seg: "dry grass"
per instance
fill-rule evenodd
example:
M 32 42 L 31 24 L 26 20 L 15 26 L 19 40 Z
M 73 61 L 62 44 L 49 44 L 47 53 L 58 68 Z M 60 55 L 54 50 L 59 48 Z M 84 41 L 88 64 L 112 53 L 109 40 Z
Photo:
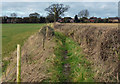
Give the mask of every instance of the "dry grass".
M 56 30 L 62 32 L 73 39 L 74 41 L 78 42 L 80 46 L 84 49 L 84 51 L 87 55 L 88 56 L 87 59 L 93 63 L 92 67 L 94 72 L 96 73 L 95 77 L 95 81 L 102 82 L 102 81 L 107 82 L 117 82 L 119 78 L 120 80 L 120 75 L 117 75 L 117 73 L 120 73 L 119 67 L 120 65 L 119 59 L 120 47 L 120 29 L 118 28 L 118 24 L 98 24 L 89 23 L 85 24 L 56 24 L 55 26 Z
M 55 55 L 54 54 L 54 48 L 56 44 L 53 42 L 53 38 L 51 36 L 51 39 L 46 38 L 45 44 L 44 48 L 46 49 L 44 51 L 42 44 L 43 40 L 42 42 L 43 37 L 42 33 L 39 32 L 35 34 L 28 38 L 28 39 L 22 47 L 21 52 L 22 53 L 21 58 L 21 81 L 24 82 L 40 82 L 44 80 L 49 78 L 51 74 L 50 72 L 49 74 L 48 68 L 49 70 L 52 66 L 52 62 L 51 64 L 52 60 L 53 60 Z M 10 60 L 10 64 L 7 69 L 6 74 L 6 78 L 4 74 L 3 76 L 3 81 L 10 82 L 10 81 L 12 82 L 16 81 L 16 66 L 15 68 L 16 64 L 16 50 L 12 55 L 12 57 L 8 60 Z M 51 62 L 47 62 L 49 59 Z M 14 71 L 13 69 L 14 67 Z
M 117 67 L 120 67 L 120 61 L 119 63 L 120 53 L 120 29 L 118 29 L 118 25 L 116 24 L 96 24 L 90 23 L 86 25 L 87 24 L 79 24 L 75 23 L 77 24 L 58 24 L 54 25 L 55 31 L 58 31 L 63 33 L 73 39 L 74 41 L 68 41 L 68 45 L 70 46 L 67 46 L 70 51 L 74 53 L 74 51 L 77 47 L 76 46 L 74 50 L 74 42 L 75 40 L 79 45 L 75 45 L 83 48 L 83 52 L 80 53 L 85 53 L 85 58 L 93 65 L 89 66 L 92 67 L 92 72 L 95 72 L 94 79 L 96 82 L 118 82 L 120 78 L 120 69 Z M 46 37 L 45 46 L 45 50 L 44 50 L 42 45 L 43 41 L 42 40 L 44 35 L 41 33 L 39 32 L 34 35 L 30 37 L 29 38 L 25 43 L 22 48 L 22 66 L 21 68 L 22 72 L 21 77 L 22 75 L 22 82 L 40 82 L 49 81 L 50 78 L 55 82 L 59 80 L 57 77 L 57 72 L 55 68 L 54 61 L 57 61 L 61 63 L 60 59 L 56 60 L 55 59 L 56 57 L 54 52 L 56 45 L 57 45 L 53 39 L 53 37 L 47 38 Z M 10 59 L 10 63 L 11 62 L 8 68 L 7 69 L 6 75 L 8 76 L 9 73 L 13 68 L 15 66 L 16 62 L 16 51 L 15 51 Z M 4 74 L 3 78 L 3 81 L 16 81 L 15 79 L 16 75 L 16 69 L 13 69 L 15 70 L 11 72 L 13 73 L 5 80 Z M 79 76 L 75 76 L 75 80 L 79 80 Z M 77 55 L 75 54 L 73 54 L 73 58 Z M 77 66 L 76 68 L 78 69 L 81 68 Z M 54 75 L 53 76 L 53 71 L 56 74 Z M 76 62 L 74 59 L 74 63 L 77 64 Z M 79 54 L 80 54 L 78 50 L 77 54 Z M 78 55 L 77 57 L 79 58 L 80 59 Z M 85 71 L 84 68 L 83 71 Z M 88 76 L 88 74 L 85 75 Z

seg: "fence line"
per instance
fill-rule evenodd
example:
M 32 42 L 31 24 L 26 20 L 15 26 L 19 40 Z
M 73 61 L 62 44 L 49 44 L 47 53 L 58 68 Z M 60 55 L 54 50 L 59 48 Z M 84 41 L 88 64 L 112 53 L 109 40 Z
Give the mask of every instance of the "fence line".
M 21 53 L 20 46 L 21 45 L 17 44 L 17 63 L 13 69 L 9 72 L 7 76 L 5 74 L 5 80 L 9 79 L 8 78 L 12 73 L 15 69 L 16 67 L 17 69 L 17 78 L 16 76 L 18 84 L 20 81 L 21 83 Z

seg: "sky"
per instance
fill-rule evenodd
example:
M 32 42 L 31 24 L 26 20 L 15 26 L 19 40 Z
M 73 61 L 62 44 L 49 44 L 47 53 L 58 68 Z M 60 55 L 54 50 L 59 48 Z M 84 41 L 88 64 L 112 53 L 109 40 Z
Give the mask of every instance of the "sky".
M 118 2 L 114 0 L 110 0 L 107 2 L 108 1 L 104 2 L 98 2 L 94 0 L 90 1 L 90 0 L 86 2 L 81 1 L 77 2 L 73 1 L 75 2 L 70 1 L 68 2 L 49 2 L 48 0 L 48 2 L 45 0 L 47 2 L 39 2 L 41 1 L 36 2 L 32 2 L 32 0 L 29 0 L 29 3 L 28 0 L 23 0 L 22 2 L 18 2 L 13 0 L 12 2 L 4 1 L 2 3 L 2 14 L 0 14 L 1 17 L 1 15 L 4 16 L 8 16 L 12 13 L 17 13 L 17 16 L 20 17 L 28 17 L 30 13 L 32 13 L 36 12 L 40 14 L 40 16 L 47 16 L 48 14 L 48 12 L 44 10 L 46 8 L 52 4 L 55 3 L 61 3 L 65 5 L 69 5 L 70 7 L 68 11 L 63 14 L 65 14 L 64 17 L 73 17 L 78 14 L 81 10 L 86 9 L 88 10 L 90 14 L 89 16 L 91 16 L 92 18 L 92 16 L 105 18 L 106 17 L 114 17 L 118 16 Z
M 119 2 L 119 0 L 1 0 L 1 2 L 21 2 L 19 1 L 24 2 Z

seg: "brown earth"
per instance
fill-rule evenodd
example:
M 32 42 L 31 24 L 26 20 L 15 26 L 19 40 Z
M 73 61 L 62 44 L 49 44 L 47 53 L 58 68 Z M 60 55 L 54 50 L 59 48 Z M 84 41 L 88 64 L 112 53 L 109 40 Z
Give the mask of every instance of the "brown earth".
M 90 60 L 92 64 L 92 68 L 95 73 L 95 74 L 94 78 L 96 82 L 118 82 L 120 78 L 120 68 L 119 70 L 120 64 L 120 59 L 119 61 L 120 55 L 120 30 L 118 26 L 118 24 L 99 24 L 95 25 L 91 24 L 57 24 L 53 27 L 57 29 L 55 30 L 62 32 L 66 35 L 70 37 L 75 41 L 84 49 L 84 53 L 85 53 L 89 56 L 86 58 Z

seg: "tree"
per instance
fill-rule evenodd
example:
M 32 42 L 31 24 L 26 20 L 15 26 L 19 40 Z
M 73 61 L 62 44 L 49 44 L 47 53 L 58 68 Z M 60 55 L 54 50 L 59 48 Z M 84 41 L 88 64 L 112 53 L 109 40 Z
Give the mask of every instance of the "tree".
M 46 23 L 46 21 L 45 17 L 42 17 L 41 15 L 40 20 L 39 22 L 42 23 Z
M 32 23 L 39 23 L 39 18 L 35 17 L 29 17 L 29 22 Z
M 79 22 L 78 21 L 78 17 L 79 16 L 75 15 L 74 20 L 75 23 Z
M 68 5 L 64 6 L 63 4 L 54 4 L 50 5 L 47 9 L 46 7 L 45 11 L 48 11 L 48 14 L 53 14 L 54 16 L 54 21 L 56 22 L 61 15 L 64 15 L 64 12 L 68 11 L 69 7 Z
M 23 23 L 30 23 L 29 17 L 24 17 L 23 19 Z
M 89 16 L 89 12 L 86 8 L 85 10 L 83 10 L 78 13 L 78 17 L 88 17 Z
M 4 16 L 0 18 L 2 19 L 0 21 L 2 21 L 2 23 L 7 23 L 8 16 Z
M 35 12 L 36 13 L 33 13 L 29 14 L 29 17 L 33 17 L 38 18 L 40 17 L 40 14 L 39 14 Z
M 49 23 L 54 22 L 54 14 L 49 14 L 46 18 L 46 22 Z
M 86 17 L 82 17 L 81 19 L 80 17 L 80 22 L 84 23 L 88 22 L 88 18 Z
M 12 23 L 16 23 L 16 19 L 17 15 L 16 13 L 11 13 L 10 16 L 12 17 L 11 21 Z
M 35 12 L 36 13 L 33 13 L 29 14 L 29 22 L 32 23 L 39 23 L 40 14 L 39 14 Z
M 104 23 L 108 23 L 108 19 L 106 18 L 104 18 L 103 21 Z
M 18 16 L 17 15 L 16 13 L 11 13 L 10 16 L 14 18 Z
M 69 17 L 64 17 L 64 22 L 66 23 L 70 23 L 70 20 L 73 18 Z

